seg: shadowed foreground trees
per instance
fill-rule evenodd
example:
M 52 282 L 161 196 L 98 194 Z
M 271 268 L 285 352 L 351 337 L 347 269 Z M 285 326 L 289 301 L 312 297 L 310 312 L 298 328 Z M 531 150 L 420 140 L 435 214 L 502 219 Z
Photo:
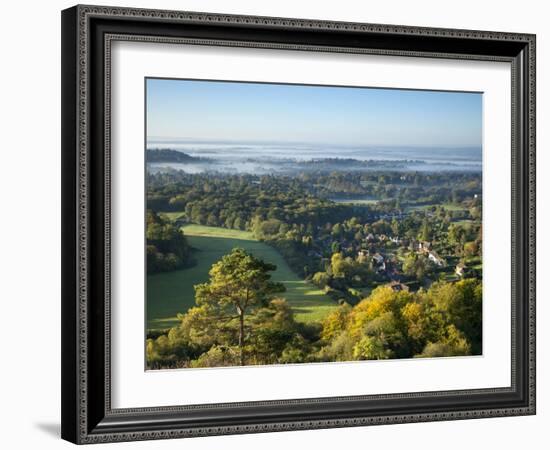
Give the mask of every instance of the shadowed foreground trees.
M 146 213 L 146 232 L 147 246 L 146 250 L 147 260 L 147 274 L 169 271 L 179 269 L 193 264 L 193 260 L 191 254 L 191 250 L 183 233 L 173 224 L 164 220 L 156 213 L 148 209 Z
M 285 290 L 281 284 L 272 282 L 270 272 L 276 268 L 241 249 L 235 249 L 212 266 L 209 282 L 196 286 L 196 307 L 179 316 L 180 324 L 154 339 L 147 339 L 147 360 L 149 368 L 202 367 L 293 363 L 474 355 L 481 354 L 482 290 L 481 282 L 474 279 L 467 279 L 454 283 L 442 282 L 434 283 L 430 289 L 416 292 L 395 291 L 389 286 L 380 286 L 354 307 L 344 304 L 326 317 L 322 324 L 304 324 L 296 322 L 292 310 L 285 300 L 276 296 Z

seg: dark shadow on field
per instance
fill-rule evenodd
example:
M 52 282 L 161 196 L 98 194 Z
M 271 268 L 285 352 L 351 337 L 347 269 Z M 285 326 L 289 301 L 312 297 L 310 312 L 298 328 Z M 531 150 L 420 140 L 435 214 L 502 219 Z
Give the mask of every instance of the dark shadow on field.
M 311 311 L 309 309 L 305 308 L 303 308 L 292 306 L 292 311 L 295 313 L 293 314 L 308 313 Z

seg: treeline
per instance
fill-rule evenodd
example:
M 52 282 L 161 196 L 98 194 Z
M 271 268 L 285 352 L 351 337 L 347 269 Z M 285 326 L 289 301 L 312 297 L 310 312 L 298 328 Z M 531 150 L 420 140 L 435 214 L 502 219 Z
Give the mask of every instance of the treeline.
M 458 172 L 435 173 L 384 171 L 370 172 L 346 170 L 330 172 L 305 172 L 290 176 L 265 175 L 261 176 L 249 175 L 190 174 L 179 171 L 152 174 L 148 174 L 149 195 L 159 200 L 170 201 L 175 194 L 183 192 L 187 188 L 194 185 L 204 183 L 216 185 L 218 179 L 225 179 L 233 189 L 252 184 L 268 189 L 280 183 L 286 188 L 304 192 L 312 196 L 322 198 L 361 198 L 370 197 L 382 200 L 391 199 L 404 205 L 408 202 L 419 204 L 440 203 L 447 202 L 458 203 L 476 196 L 480 197 L 482 190 L 482 179 L 480 173 Z M 164 203 L 163 207 L 171 207 L 170 203 Z M 173 199 L 172 204 L 177 200 Z
M 298 177 L 313 195 L 324 197 L 334 197 L 355 198 L 370 197 L 380 199 L 393 199 L 403 205 L 408 202 L 421 203 L 433 203 L 450 202 L 457 203 L 481 193 L 482 187 L 481 174 L 475 173 L 447 172 L 443 173 L 413 172 L 395 172 L 391 171 L 377 172 L 364 172 L 342 171 L 328 174 L 302 174 Z
M 174 270 L 192 265 L 194 261 L 191 253 L 191 249 L 182 231 L 171 223 L 166 221 L 149 208 L 146 213 L 146 236 L 147 244 L 146 248 L 147 260 L 147 274 Z
M 169 149 L 146 149 L 146 161 L 151 163 L 160 162 L 190 163 L 197 162 L 208 162 L 209 160 L 205 158 L 194 157 L 187 154 L 183 152 L 178 151 Z
M 480 181 L 479 176 L 468 174 L 427 175 L 414 173 L 384 174 L 304 174 L 297 177 L 240 175 L 194 174 L 177 172 L 149 175 L 148 206 L 157 211 L 183 211 L 183 220 L 197 224 L 252 231 L 257 238 L 266 242 L 278 250 L 296 274 L 305 278 L 326 270 L 327 262 L 334 253 L 341 253 L 347 258 L 357 259 L 359 251 L 368 250 L 375 252 L 395 245 L 388 241 L 384 244 L 368 242 L 369 235 L 397 236 L 408 241 L 420 240 L 437 242 L 436 249 L 442 256 L 481 256 L 481 198 L 476 193 Z M 438 205 L 426 210 L 403 214 L 398 200 L 388 200 L 377 205 L 359 206 L 336 203 L 318 196 L 328 191 L 349 194 L 372 187 L 367 183 L 379 183 L 412 185 L 421 192 L 439 187 L 446 191 L 450 179 L 472 195 L 459 203 L 465 209 L 451 210 Z M 452 222 L 459 219 L 475 220 L 477 222 L 464 225 Z M 426 265 L 420 257 L 418 264 Z M 417 270 L 420 275 L 427 270 Z
M 185 174 L 180 172 L 176 174 L 149 174 L 148 207 L 156 211 L 183 211 L 189 222 L 204 225 L 238 229 L 251 229 L 253 218 L 258 217 L 264 220 L 275 219 L 289 224 L 308 225 L 316 225 L 345 220 L 355 213 L 350 208 L 310 194 L 298 179 L 284 176 L 264 176 L 260 178 L 250 175 L 221 176 L 209 174 Z M 362 213 L 366 218 L 369 214 L 367 209 L 363 208 Z
M 279 287 L 269 281 L 273 268 L 240 249 L 236 249 L 212 267 L 209 282 L 196 287 L 196 307 L 179 316 L 180 324 L 159 336 L 151 336 L 147 341 L 147 364 L 150 369 L 185 367 L 212 367 L 242 365 L 273 364 L 468 355 L 482 354 L 482 288 L 479 280 L 469 279 L 454 283 L 436 282 L 429 289 L 416 292 L 395 291 L 389 286 L 378 287 L 367 297 L 354 306 L 345 303 L 326 317 L 322 324 L 304 324 L 296 322 L 292 311 Z M 242 277 L 248 279 L 248 284 L 240 282 Z M 256 286 L 251 292 L 248 286 Z

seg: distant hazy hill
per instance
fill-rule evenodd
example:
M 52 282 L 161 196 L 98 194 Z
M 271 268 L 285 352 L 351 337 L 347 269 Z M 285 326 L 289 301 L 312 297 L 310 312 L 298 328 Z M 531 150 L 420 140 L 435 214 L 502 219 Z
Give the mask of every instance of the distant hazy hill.
M 168 149 L 146 149 L 146 160 L 151 163 L 158 162 L 186 163 L 206 162 L 203 158 L 199 158 L 191 156 L 185 153 L 179 151 Z

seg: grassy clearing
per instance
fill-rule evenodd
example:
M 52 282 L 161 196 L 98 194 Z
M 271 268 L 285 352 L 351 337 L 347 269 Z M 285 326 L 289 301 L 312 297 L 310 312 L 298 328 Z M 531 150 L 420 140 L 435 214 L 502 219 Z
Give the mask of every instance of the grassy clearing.
M 356 199 L 352 198 L 332 198 L 328 199 L 336 203 L 346 204 L 359 205 L 369 205 L 376 204 L 381 201 L 379 199 L 371 198 Z
M 184 312 L 194 305 L 194 285 L 207 281 L 210 268 L 216 261 L 236 247 L 241 247 L 258 257 L 277 266 L 277 270 L 273 274 L 273 280 L 284 283 L 287 290 L 281 294 L 291 305 L 298 321 L 306 322 L 319 321 L 338 305 L 316 287 L 296 276 L 276 250 L 266 244 L 255 240 L 250 232 L 197 225 L 188 225 L 182 228 L 191 246 L 196 249 L 195 256 L 197 263 L 194 267 L 176 271 L 151 275 L 147 276 L 147 328 L 152 329 L 159 329 L 173 326 L 176 322 L 176 314 Z
M 406 206 L 406 212 L 419 211 L 424 211 L 431 210 L 432 208 L 440 206 L 449 211 L 466 211 L 466 208 L 459 204 L 449 203 L 438 203 L 434 204 L 414 205 Z
M 458 220 L 451 222 L 454 224 L 460 225 L 465 227 L 469 227 L 473 225 L 475 222 L 474 220 L 468 219 L 461 219 L 463 220 Z
M 444 203 L 440 205 L 443 206 L 446 210 L 453 211 L 465 211 L 468 209 L 463 206 L 464 205 L 458 204 L 448 203 Z
M 482 258 L 478 257 L 473 257 L 469 258 L 466 258 L 465 263 L 471 268 L 477 270 L 482 270 Z
M 221 238 L 250 241 L 256 241 L 252 232 L 226 228 L 205 226 L 201 225 L 190 224 L 184 226 L 181 228 L 185 235 L 191 238 L 194 237 L 208 237 Z

